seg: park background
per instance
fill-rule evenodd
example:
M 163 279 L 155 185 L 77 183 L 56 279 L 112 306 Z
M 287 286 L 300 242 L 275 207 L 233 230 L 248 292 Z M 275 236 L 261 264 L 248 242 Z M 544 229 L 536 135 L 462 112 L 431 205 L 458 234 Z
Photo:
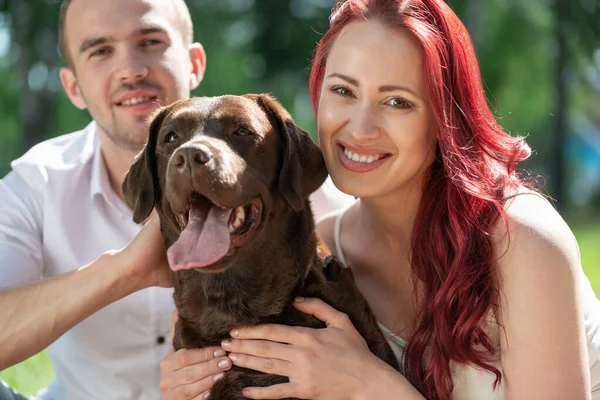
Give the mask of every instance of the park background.
M 581 248 L 583 268 L 600 296 L 600 0 L 449 0 L 450 4 L 468 28 L 474 40 L 490 104 L 501 125 L 512 134 L 526 136 L 535 153 L 523 166 L 540 177 L 540 189 L 554 200 L 555 205 L 573 229 Z M 272 92 L 292 113 L 297 122 L 309 132 L 314 132 L 314 123 L 307 90 L 308 68 L 314 47 L 321 34 L 326 31 L 333 0 L 187 0 L 195 26 L 195 39 L 204 45 L 208 59 L 205 79 L 193 95 L 241 94 L 251 92 Z M 10 162 L 39 141 L 82 128 L 91 120 L 88 114 L 73 107 L 62 90 L 58 72 L 62 64 L 57 45 L 58 0 L 0 0 L 0 178 L 10 171 Z M 0 373 L 0 378 L 30 396 L 54 378 L 46 351 Z

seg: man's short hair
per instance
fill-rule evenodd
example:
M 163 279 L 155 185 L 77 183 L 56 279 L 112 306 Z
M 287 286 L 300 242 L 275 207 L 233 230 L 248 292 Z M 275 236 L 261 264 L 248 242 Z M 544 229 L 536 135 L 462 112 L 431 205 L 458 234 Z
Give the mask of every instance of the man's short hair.
M 193 26 L 189 10 L 184 0 L 167 0 L 175 7 L 176 17 L 176 24 L 179 29 L 185 43 L 189 45 L 193 42 Z M 73 0 L 62 0 L 59 13 L 58 30 L 59 44 L 60 52 L 68 67 L 72 68 L 73 66 L 71 56 L 69 53 L 65 31 L 67 9 Z

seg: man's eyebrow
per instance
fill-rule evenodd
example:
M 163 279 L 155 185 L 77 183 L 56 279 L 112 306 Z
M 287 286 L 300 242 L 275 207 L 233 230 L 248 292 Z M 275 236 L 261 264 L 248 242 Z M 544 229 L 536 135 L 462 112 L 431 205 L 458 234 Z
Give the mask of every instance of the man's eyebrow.
M 158 25 L 151 25 L 153 26 L 149 26 L 138 29 L 137 30 L 133 32 L 133 36 L 141 36 L 149 34 L 158 33 L 168 34 L 167 30 L 164 28 Z
M 399 91 L 397 90 L 404 91 L 410 93 L 416 97 L 419 97 L 412 89 L 407 86 L 399 85 L 383 85 L 378 88 L 379 92 L 384 92 Z M 326 78 L 336 77 L 341 79 L 355 86 L 360 86 L 357 80 L 349 76 L 343 74 L 337 73 L 332 73 Z
M 80 53 L 82 53 L 91 48 L 95 46 L 116 40 L 114 37 L 101 36 L 87 39 L 81 44 L 79 49 Z M 133 32 L 132 36 L 142 36 L 154 33 L 159 33 L 168 34 L 167 30 L 157 25 L 154 25 L 146 27 L 140 28 Z
M 114 41 L 114 38 L 110 37 L 94 37 L 96 38 L 91 38 L 84 40 L 80 46 L 79 51 L 81 53 L 85 52 L 87 50 L 92 47 L 112 41 Z

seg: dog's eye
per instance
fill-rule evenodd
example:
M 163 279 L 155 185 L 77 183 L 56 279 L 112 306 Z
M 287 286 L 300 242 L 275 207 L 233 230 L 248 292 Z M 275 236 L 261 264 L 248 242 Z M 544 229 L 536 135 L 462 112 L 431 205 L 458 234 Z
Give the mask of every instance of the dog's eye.
M 239 136 L 247 136 L 253 134 L 253 132 L 247 128 L 243 127 L 240 128 L 234 132 L 234 135 Z
M 178 137 L 176 133 L 174 132 L 169 132 L 165 137 L 164 142 L 167 143 L 173 143 L 177 141 L 178 139 Z

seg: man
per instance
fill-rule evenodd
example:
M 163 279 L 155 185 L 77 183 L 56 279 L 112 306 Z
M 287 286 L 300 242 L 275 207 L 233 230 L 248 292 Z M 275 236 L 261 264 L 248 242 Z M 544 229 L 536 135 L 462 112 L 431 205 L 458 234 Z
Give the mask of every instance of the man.
M 133 223 L 131 210 L 124 204 L 121 183 L 136 154 L 142 149 L 147 137 L 147 117 L 155 108 L 189 96 L 202 80 L 207 57 L 200 43 L 194 43 L 189 12 L 183 0 L 65 0 L 61 6 L 60 27 L 61 48 L 67 64 L 61 71 L 61 79 L 67 95 L 76 107 L 88 110 L 94 121 L 83 130 L 41 143 L 11 165 L 13 169 L 0 183 L 0 287 L 12 287 L 0 293 L 0 370 L 20 361 L 48 347 L 57 380 L 37 397 L 44 399 L 159 399 L 159 363 L 170 350 L 169 335 L 173 306 L 164 249 L 156 217 L 141 228 Z M 313 198 L 317 216 L 353 201 L 330 188 L 318 190 Z

